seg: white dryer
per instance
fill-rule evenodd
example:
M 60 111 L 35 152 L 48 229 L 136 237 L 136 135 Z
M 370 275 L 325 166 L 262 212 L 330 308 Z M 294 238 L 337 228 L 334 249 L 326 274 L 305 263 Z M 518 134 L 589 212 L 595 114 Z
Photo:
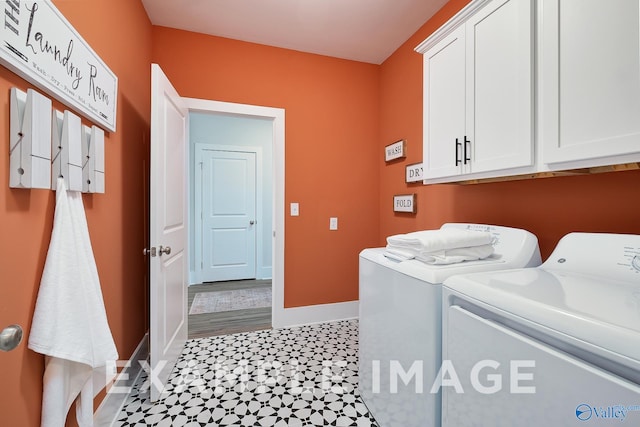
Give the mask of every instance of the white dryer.
M 539 265 L 541 261 L 536 237 L 526 230 L 490 225 L 454 223 L 447 223 L 440 228 L 453 227 L 491 232 L 494 236 L 495 254 L 488 259 L 448 265 L 428 265 L 416 260 L 397 262 L 383 256 L 384 248 L 365 249 L 359 255 L 359 390 L 364 401 L 380 427 L 436 427 L 440 425 L 440 394 L 429 392 L 441 362 L 441 323 L 442 281 L 455 274 L 533 266 Z
M 445 427 L 482 426 L 503 427 L 640 426 L 640 236 L 597 233 L 571 233 L 562 238 L 548 260 L 541 267 L 498 272 L 467 274 L 448 278 L 443 289 L 443 356 L 448 368 L 443 388 L 442 420 Z

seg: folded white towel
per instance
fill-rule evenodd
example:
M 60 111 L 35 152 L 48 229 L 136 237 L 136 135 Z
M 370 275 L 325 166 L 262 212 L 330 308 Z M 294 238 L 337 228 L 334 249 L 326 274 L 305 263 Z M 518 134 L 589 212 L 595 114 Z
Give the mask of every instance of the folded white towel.
M 491 256 L 494 252 L 494 248 L 490 243 L 485 245 L 462 248 L 457 248 L 439 251 L 430 252 L 422 251 L 415 256 L 415 259 L 428 264 L 438 265 L 458 263 L 465 261 L 471 261 L 483 259 Z
M 415 258 L 418 252 L 413 250 L 407 249 L 401 249 L 389 246 L 388 246 L 383 254 L 389 258 L 394 259 L 399 261 L 403 261 Z
M 454 228 L 447 228 L 436 230 L 427 230 L 391 236 L 387 237 L 388 246 L 404 249 L 412 249 L 421 252 L 433 252 L 458 248 L 463 248 L 492 244 L 493 236 L 488 232 L 476 231 Z
M 391 260 L 396 262 L 400 262 L 407 261 L 407 259 L 396 255 L 390 252 L 384 252 L 383 255 L 387 258 Z
M 80 427 L 92 425 L 93 397 L 109 380 L 104 373 L 109 365 L 112 375 L 118 355 L 108 324 L 96 266 L 91 246 L 81 193 L 66 191 L 63 179 L 58 179 L 55 214 L 52 234 L 39 291 L 28 343 L 29 348 L 47 356 L 44 378 L 43 397 L 42 427 L 64 426 L 67 412 L 80 392 L 77 415 Z M 97 390 L 93 387 L 92 376 L 102 370 L 103 375 Z

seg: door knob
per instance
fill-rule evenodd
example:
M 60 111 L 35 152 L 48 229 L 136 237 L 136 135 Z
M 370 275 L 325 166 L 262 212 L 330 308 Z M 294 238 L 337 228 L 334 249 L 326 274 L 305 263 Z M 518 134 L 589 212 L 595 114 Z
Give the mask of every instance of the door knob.
M 159 245 L 158 251 L 160 256 L 163 254 L 169 255 L 171 252 L 171 247 L 168 246 L 164 247 L 161 245 L 160 247 Z
M 143 249 L 143 255 L 150 255 L 151 257 L 155 257 L 156 255 L 156 248 L 154 247 L 149 248 L 151 249 L 147 248 Z
M 250 225 L 254 225 L 255 223 L 254 219 L 253 221 L 252 219 L 249 223 Z
M 10 351 L 14 349 L 19 345 L 22 340 L 23 334 L 22 328 L 18 325 L 10 325 L 0 332 L 0 350 L 5 351 Z

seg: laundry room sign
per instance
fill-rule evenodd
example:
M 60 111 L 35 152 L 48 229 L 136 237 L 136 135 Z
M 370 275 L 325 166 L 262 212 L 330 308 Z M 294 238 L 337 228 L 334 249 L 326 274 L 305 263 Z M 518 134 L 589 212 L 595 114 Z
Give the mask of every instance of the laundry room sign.
M 111 131 L 116 131 L 117 77 L 108 67 L 49 0 L 6 0 L 3 4 L 4 11 L 3 15 L 4 23 L 0 32 L 2 39 L 0 43 L 0 63 L 9 69 L 64 103 L 72 107 L 95 123 Z

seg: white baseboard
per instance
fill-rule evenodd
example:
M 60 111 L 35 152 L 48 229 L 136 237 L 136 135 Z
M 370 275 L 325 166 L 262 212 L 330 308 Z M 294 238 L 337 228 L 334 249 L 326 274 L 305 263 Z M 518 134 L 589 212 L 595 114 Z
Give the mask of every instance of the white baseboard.
M 356 318 L 358 317 L 359 301 L 350 301 L 347 302 L 288 308 L 274 312 L 274 317 L 272 320 L 272 326 L 277 329 L 282 328 L 291 327 L 309 324 L 329 322 Z
M 256 280 L 271 280 L 272 278 L 272 268 L 270 267 L 264 267 L 259 269 L 256 275 Z
M 149 354 L 149 337 L 147 332 L 130 358 L 109 389 L 114 391 L 116 386 L 120 390 L 129 390 L 129 392 L 108 392 L 106 396 L 94 414 L 94 426 L 99 427 L 109 427 L 113 426 L 136 381 L 142 372 L 142 365 L 139 361 L 145 361 Z

